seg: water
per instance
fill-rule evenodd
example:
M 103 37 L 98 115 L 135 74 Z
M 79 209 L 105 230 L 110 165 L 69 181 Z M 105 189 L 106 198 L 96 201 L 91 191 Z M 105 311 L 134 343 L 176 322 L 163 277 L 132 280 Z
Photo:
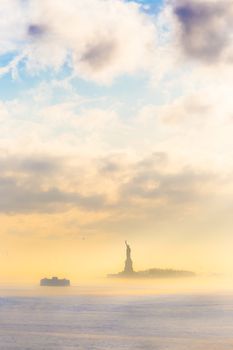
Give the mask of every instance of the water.
M 0 349 L 40 350 L 65 349 L 88 350 L 202 350 L 233 350 L 233 297 L 216 295 L 179 295 L 161 295 L 119 296 L 96 295 L 24 296 L 7 296 L 0 297 Z

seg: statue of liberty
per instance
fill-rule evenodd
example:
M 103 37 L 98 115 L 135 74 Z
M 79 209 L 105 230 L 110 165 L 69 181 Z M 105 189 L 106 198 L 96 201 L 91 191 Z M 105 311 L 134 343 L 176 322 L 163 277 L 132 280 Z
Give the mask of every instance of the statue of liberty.
M 128 274 L 127 275 L 133 274 L 134 270 L 133 272 L 133 263 L 131 257 L 131 249 L 128 243 L 126 242 L 128 241 L 125 241 L 126 249 L 126 259 L 125 263 L 124 274 Z
M 127 242 L 128 241 L 125 241 L 126 249 L 126 255 L 127 259 L 131 259 L 131 249 Z

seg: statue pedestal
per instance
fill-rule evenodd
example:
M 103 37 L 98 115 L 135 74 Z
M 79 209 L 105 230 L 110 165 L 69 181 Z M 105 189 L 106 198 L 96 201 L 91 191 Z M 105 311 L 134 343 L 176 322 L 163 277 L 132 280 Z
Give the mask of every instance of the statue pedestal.
M 127 258 L 125 262 L 124 274 L 132 274 L 134 272 L 133 269 L 133 263 L 131 258 Z

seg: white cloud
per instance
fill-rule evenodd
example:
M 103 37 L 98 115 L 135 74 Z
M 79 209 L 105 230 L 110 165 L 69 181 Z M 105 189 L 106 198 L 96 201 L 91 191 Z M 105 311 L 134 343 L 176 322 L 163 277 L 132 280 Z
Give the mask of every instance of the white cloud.
M 32 0 L 27 6 L 15 0 L 6 1 L 1 0 L 0 25 L 0 53 L 7 53 L 14 50 L 19 52 L 20 57 L 24 57 L 28 69 L 33 72 L 48 67 L 59 69 L 65 62 L 69 62 L 76 74 L 86 79 L 102 83 L 108 83 L 118 76 L 124 74 L 132 74 L 139 70 L 148 69 L 155 51 L 156 33 L 155 27 L 149 17 L 141 11 L 139 5 L 119 0 L 87 0 L 83 1 L 79 0 Z M 12 65 L 2 68 L 2 73 L 10 70 Z
M 5 104 L 4 103 L 0 101 L 0 120 L 1 122 L 5 120 L 9 117 L 9 113 L 7 108 Z
M 7 53 L 12 52 L 17 49 L 20 45 L 25 33 L 26 22 L 26 18 L 24 13 L 23 8 L 20 4 L 20 1 L 14 0 L 0 0 L 0 54 L 4 54 Z
M 123 117 L 113 104 L 103 105 L 101 101 L 95 101 L 89 100 L 73 92 L 61 98 L 59 103 L 54 103 L 52 87 L 47 91 L 48 86 L 41 84 L 34 90 L 30 90 L 26 99 L 14 100 L 1 104 L 2 123 L 0 133 L 0 149 L 8 149 L 11 153 L 16 149 L 25 153 L 29 151 L 53 154 L 64 154 L 105 155 L 111 152 L 125 152 L 133 157 L 139 155 L 144 156 L 151 152 L 156 151 L 171 153 L 173 159 L 177 159 L 178 163 L 208 164 L 212 167 L 220 166 L 229 168 L 231 164 L 233 102 L 232 102 L 230 85 L 224 83 L 216 88 L 216 81 L 212 86 L 209 82 L 208 87 L 199 88 L 196 92 L 187 93 L 160 105 L 143 103 L 138 111 L 128 111 L 128 118 Z

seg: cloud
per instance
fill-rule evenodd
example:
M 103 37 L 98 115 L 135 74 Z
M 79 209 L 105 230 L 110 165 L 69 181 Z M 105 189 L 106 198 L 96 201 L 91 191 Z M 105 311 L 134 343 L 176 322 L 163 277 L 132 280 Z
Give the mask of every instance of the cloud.
M 103 206 L 105 199 L 101 196 L 96 195 L 90 196 L 83 196 L 76 192 L 68 192 L 62 191 L 55 187 L 47 190 L 31 188 L 28 188 L 28 184 L 23 185 L 17 183 L 18 181 L 13 178 L 6 178 L 2 177 L 0 180 L 0 193 L 1 197 L 0 204 L 0 211 L 3 213 L 17 214 L 22 213 L 39 213 L 64 212 L 73 207 L 84 209 L 90 211 L 97 211 Z
M 20 43 L 23 38 L 25 33 L 26 21 L 26 17 L 24 11 L 24 9 L 19 0 L 0 0 L 0 10 L 1 8 L 0 15 L 0 54 L 10 53 L 20 46 Z
M 87 174 L 83 175 L 76 161 L 75 166 L 70 165 L 68 161 L 62 158 L 35 155 L 31 156 L 8 155 L 0 157 L 0 212 L 7 214 L 32 213 L 44 213 L 65 212 L 73 208 L 78 208 L 85 211 L 96 211 L 103 210 L 107 202 L 106 196 L 98 191 L 93 191 L 82 185 L 88 178 Z M 78 185 L 75 177 L 79 176 Z
M 111 0 L 107 1 L 101 0 L 71 0 L 67 1 L 59 0 L 33 0 L 27 3 L 14 0 L 7 1 L 1 0 L 0 24 L 0 53 L 4 54 L 14 51 L 25 61 L 28 69 L 33 72 L 49 67 L 60 69 L 67 61 L 76 74 L 86 79 L 95 81 L 99 83 L 108 83 L 118 76 L 125 74 L 131 74 L 139 70 L 148 70 L 155 51 L 156 33 L 155 26 L 149 16 L 144 13 L 136 3 L 118 0 Z M 7 66 L 1 73 L 7 72 L 13 67 Z
M 202 88 L 196 88 L 191 94 L 187 93 L 177 98 L 172 99 L 170 102 L 160 106 L 152 105 L 145 106 L 139 113 L 138 122 L 138 129 L 141 125 L 141 134 L 147 141 L 151 140 L 151 145 L 156 144 L 156 149 L 168 153 L 174 159 L 176 164 L 191 164 L 195 167 L 203 167 L 207 169 L 215 169 L 224 173 L 232 168 L 230 151 L 232 140 L 231 134 L 233 130 L 232 119 L 233 102 L 230 96 L 230 86 L 226 81 L 219 77 L 218 85 L 209 83 L 208 85 Z M 153 136 L 156 140 L 153 144 L 152 140 Z
M 28 35 L 32 37 L 39 37 L 44 36 L 42 35 L 46 33 L 46 29 L 42 26 L 34 24 L 30 24 L 29 26 L 28 24 Z
M 185 123 L 187 126 L 187 123 L 197 124 L 199 127 L 201 121 L 203 124 L 203 120 L 207 120 L 211 114 L 213 105 L 212 101 L 206 96 L 205 97 L 201 94 L 195 94 L 190 95 L 181 97 L 176 99 L 176 100 L 169 104 L 160 108 L 160 117 L 163 122 L 169 124 Z
M 59 160 L 53 157 L 46 156 L 48 157 L 37 156 L 34 157 L 30 156 L 12 156 L 8 154 L 6 157 L 2 156 L 0 159 L 0 163 L 1 173 L 4 174 L 15 172 L 19 174 L 23 174 L 27 173 L 32 175 L 35 174 L 38 176 L 49 176 L 49 174 L 53 174 L 59 171 L 60 167 Z
M 65 182 L 69 181 L 63 178 L 65 175 L 65 163 L 63 159 L 48 157 L 40 157 L 36 156 L 30 157 L 9 156 L 5 157 L 1 157 L 0 162 L 1 169 L 0 178 L 0 212 L 6 213 L 52 212 L 61 211 L 65 211 L 74 206 L 88 210 L 96 210 L 104 205 L 104 197 L 98 194 L 88 195 L 81 194 L 78 190 L 72 190 L 67 188 L 60 178 Z
M 219 178 L 212 173 L 188 168 L 174 170 L 170 169 L 167 154 L 157 153 L 135 161 L 124 159 L 124 155 L 116 157 L 111 156 L 100 159 L 90 159 L 84 164 L 81 159 L 63 158 L 35 157 L 1 157 L 0 162 L 1 167 L 0 178 L 0 213 L 42 213 L 65 212 L 74 208 L 89 212 L 94 211 L 107 212 L 112 216 L 116 215 L 127 207 L 130 216 L 131 211 L 141 207 L 158 208 L 167 205 L 171 207 L 190 205 L 200 205 L 203 200 L 214 194 Z
M 211 63 L 221 60 L 225 60 L 229 59 L 232 52 L 232 38 L 233 32 L 232 28 L 233 12 L 233 6 L 231 1 L 214 1 L 192 0 L 180 0 L 174 2 L 174 14 L 179 26 L 180 45 L 187 56 L 204 62 Z
M 122 194 L 131 199 L 135 199 L 146 200 L 144 199 L 156 200 L 163 205 L 166 204 L 172 203 L 176 205 L 181 204 L 187 204 L 194 203 L 202 198 L 206 196 L 206 192 L 210 192 L 208 186 L 216 180 L 213 174 L 201 172 L 200 173 L 188 168 L 187 169 L 183 169 L 176 172 L 160 172 L 155 170 L 150 172 L 146 171 L 136 174 L 131 178 L 129 182 L 124 185 L 122 189 L 123 190 Z
M 65 212 L 75 207 L 87 211 L 98 211 L 104 208 L 105 202 L 105 198 L 100 195 L 83 195 L 76 191 L 65 191 L 54 186 L 50 185 L 48 189 L 43 189 L 42 183 L 34 182 L 32 178 L 29 178 L 25 181 L 19 180 L 16 175 L 12 176 L 0 177 L 0 212 L 5 214 L 36 213 L 44 213 Z
M 7 120 L 8 116 L 9 118 L 9 113 L 7 108 L 5 104 L 1 101 L 0 102 L 0 121 L 4 121 Z
M 107 42 L 100 42 L 95 44 L 97 45 L 90 45 L 90 46 L 83 55 L 80 62 L 84 62 L 95 70 L 101 70 L 105 64 L 106 64 L 113 59 L 113 57 L 116 52 L 117 47 L 116 43 L 109 41 L 110 42 L 105 41 Z
M 22 154 L 38 153 L 52 155 L 64 155 L 71 154 L 85 157 L 94 156 L 101 158 L 111 153 L 120 154 L 124 152 L 130 158 L 145 157 L 155 151 L 159 159 L 158 152 L 167 153 L 179 164 L 184 164 L 188 159 L 188 165 L 192 161 L 192 165 L 199 166 L 209 164 L 211 168 L 229 169 L 232 165 L 230 152 L 232 140 L 232 112 L 233 102 L 231 98 L 230 84 L 224 80 L 217 85 L 209 85 L 192 93 L 187 93 L 182 96 L 176 97 L 160 105 L 153 104 L 145 105 L 137 111 L 129 111 L 127 119 L 123 114 L 117 112 L 113 103 L 108 104 L 108 108 L 99 101 L 93 104 L 89 102 L 82 104 L 83 98 L 72 95 L 68 97 L 59 95 L 59 102 L 55 104 L 52 98 L 47 100 L 40 97 L 42 89 L 36 89 L 33 93 L 29 93 L 30 101 L 16 100 L 1 103 L 3 120 L 0 132 L 0 149 L 4 149 L 13 154 L 16 150 Z M 116 164 L 114 159 L 109 159 L 111 164 L 105 166 L 105 171 L 118 167 L 118 159 Z M 42 94 L 47 95 L 47 87 Z

